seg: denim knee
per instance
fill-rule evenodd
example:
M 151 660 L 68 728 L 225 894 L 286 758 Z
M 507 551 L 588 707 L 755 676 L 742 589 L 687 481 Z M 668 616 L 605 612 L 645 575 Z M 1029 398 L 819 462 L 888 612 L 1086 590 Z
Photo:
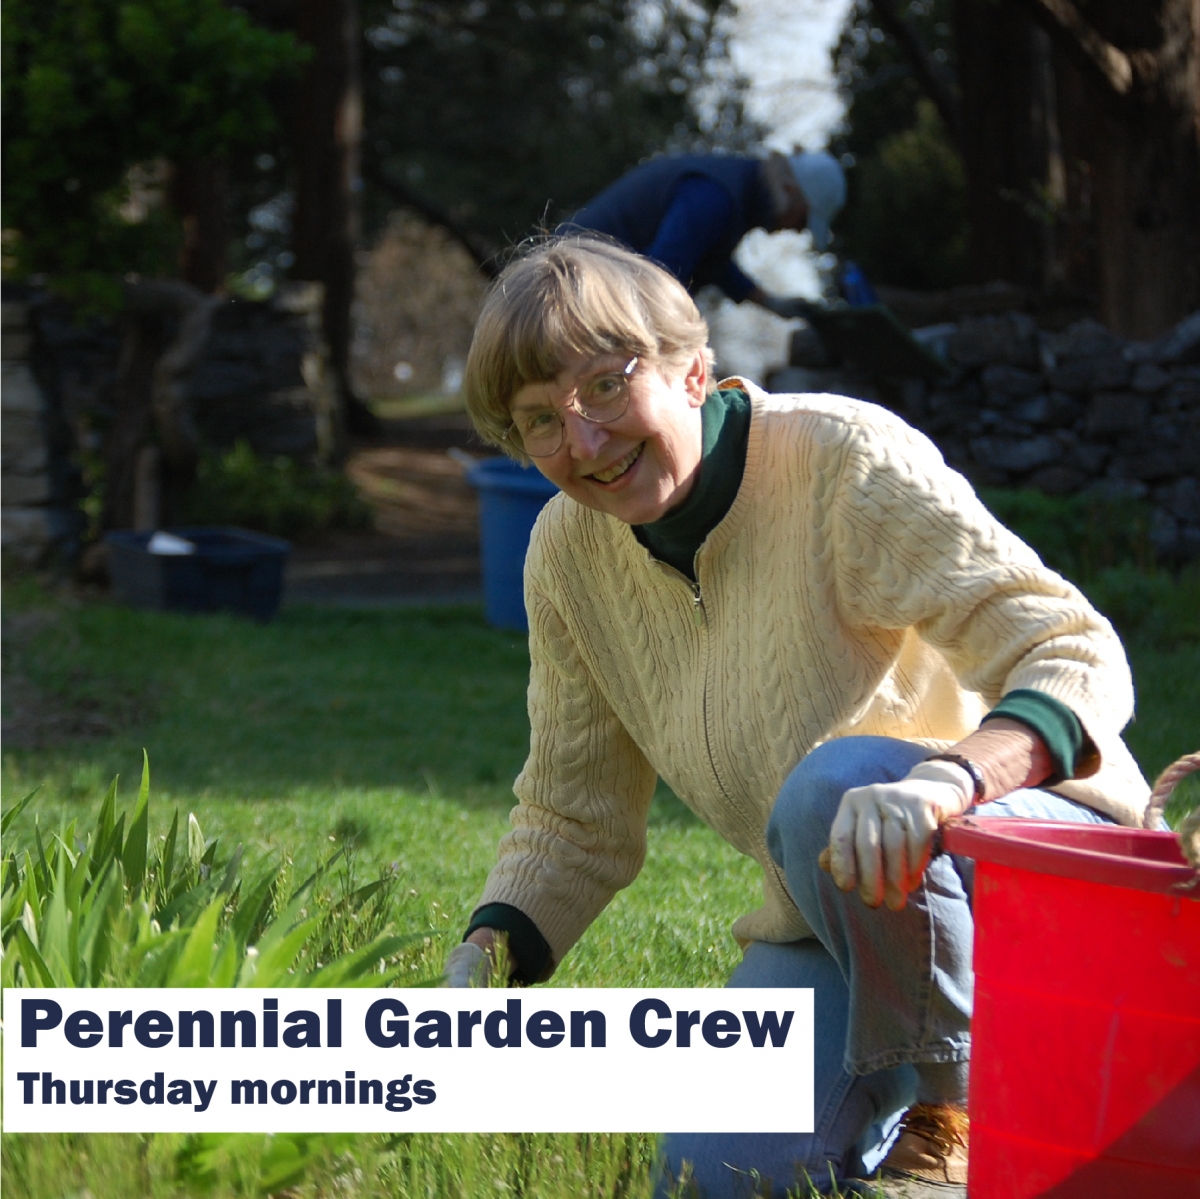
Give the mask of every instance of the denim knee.
M 848 778 L 847 764 L 839 742 L 830 742 L 816 748 L 793 769 L 779 792 L 768 823 L 766 835 L 769 852 L 776 865 L 786 869 L 785 856 L 797 852 L 810 852 L 814 860 L 828 841 L 830 828 L 845 790 L 854 785 Z
M 841 738 L 822 744 L 808 754 L 790 773 L 779 793 L 767 827 L 767 845 L 775 864 L 786 870 L 786 856 L 800 854 L 811 857 L 814 864 L 821 850 L 828 842 L 830 829 L 844 792 L 853 787 L 903 778 L 914 765 L 930 752 L 920 746 L 886 737 L 862 736 Z

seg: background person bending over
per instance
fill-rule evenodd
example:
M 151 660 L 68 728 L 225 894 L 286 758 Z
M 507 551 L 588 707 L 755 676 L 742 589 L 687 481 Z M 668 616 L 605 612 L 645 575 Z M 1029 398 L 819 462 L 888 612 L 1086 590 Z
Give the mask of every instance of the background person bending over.
M 514 787 L 519 802 L 465 939 L 446 963 L 450 982 L 468 986 L 502 943 L 516 983 L 545 980 L 618 890 L 634 881 L 645 860 L 648 812 L 658 775 L 721 837 L 762 866 L 763 904 L 732 925 L 746 953 L 728 985 L 813 987 L 815 994 L 814 1134 L 668 1136 L 662 1188 L 691 1161 L 700 1193 L 714 1199 L 739 1195 L 750 1170 L 782 1190 L 809 1176 L 821 1188 L 877 1165 L 949 1182 L 965 1175 L 965 1134 L 956 1107 L 965 1101 L 972 997 L 971 864 L 930 852 L 936 827 L 960 812 L 1140 826 L 1149 792 L 1118 733 L 1133 712 L 1131 676 L 1116 634 L 1085 597 L 998 523 L 927 439 L 884 408 L 834 395 L 769 395 L 739 378 L 712 383 L 706 325 L 685 290 L 659 266 L 607 242 L 573 237 L 540 245 L 507 267 L 487 297 L 468 358 L 464 392 L 478 433 L 535 466 L 562 489 L 538 517 L 525 566 L 529 634 L 531 751 Z M 896 1120 L 907 1109 L 904 1131 L 888 1151 Z M 818 864 L 828 846 L 833 874 Z
M 768 294 L 738 267 L 732 257 L 739 242 L 751 228 L 810 230 L 815 249 L 824 250 L 830 242 L 830 224 L 845 202 L 846 182 L 839 162 L 826 152 L 803 152 L 787 157 L 775 152 L 764 159 L 732 155 L 662 156 L 636 167 L 599 194 L 564 226 L 562 230 L 603 232 L 665 267 L 693 293 L 713 283 L 735 302 L 750 300 L 783 317 L 803 315 L 806 302 Z

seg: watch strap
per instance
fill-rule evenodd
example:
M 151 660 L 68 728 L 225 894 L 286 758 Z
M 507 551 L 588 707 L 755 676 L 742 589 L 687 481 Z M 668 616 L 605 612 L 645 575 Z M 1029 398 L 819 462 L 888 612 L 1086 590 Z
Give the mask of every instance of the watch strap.
M 986 783 L 982 772 L 979 766 L 965 756 L 951 752 L 944 752 L 931 755 L 924 761 L 948 761 L 962 768 L 971 777 L 974 787 L 973 802 L 977 804 L 983 801 L 986 795 Z

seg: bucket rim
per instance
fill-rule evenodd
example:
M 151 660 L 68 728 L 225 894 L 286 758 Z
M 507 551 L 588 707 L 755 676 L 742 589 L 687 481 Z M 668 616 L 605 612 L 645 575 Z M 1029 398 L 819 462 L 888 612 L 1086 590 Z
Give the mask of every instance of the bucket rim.
M 946 823 L 942 843 L 949 852 L 981 861 L 1060 877 L 1200 900 L 1200 874 L 1192 870 L 1182 855 L 1176 835 L 1169 831 L 1135 829 L 1122 826 L 1047 821 L 1010 817 L 984 818 L 965 816 Z

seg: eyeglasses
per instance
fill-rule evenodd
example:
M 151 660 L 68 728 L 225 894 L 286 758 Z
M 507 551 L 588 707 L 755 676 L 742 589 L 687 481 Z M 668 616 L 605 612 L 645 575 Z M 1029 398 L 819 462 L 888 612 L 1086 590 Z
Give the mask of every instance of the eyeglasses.
M 639 360 L 634 356 L 622 370 L 598 374 L 577 385 L 572 398 L 559 408 L 547 408 L 520 412 L 502 436 L 520 450 L 532 457 L 549 457 L 560 449 L 565 439 L 565 425 L 562 415 L 563 408 L 571 407 L 583 418 L 593 423 L 604 424 L 617 420 L 627 411 L 630 395 L 630 381 Z

